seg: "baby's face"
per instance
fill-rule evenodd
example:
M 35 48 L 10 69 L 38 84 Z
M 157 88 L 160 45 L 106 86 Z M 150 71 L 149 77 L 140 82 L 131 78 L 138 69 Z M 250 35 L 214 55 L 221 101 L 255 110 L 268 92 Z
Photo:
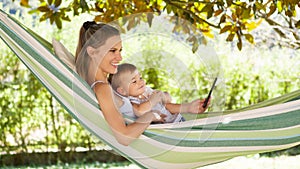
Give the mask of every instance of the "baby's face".
M 146 86 L 145 82 L 142 78 L 138 71 L 137 70 L 131 73 L 127 73 L 127 77 L 126 81 L 129 83 L 127 83 L 127 87 L 128 91 L 127 92 L 129 96 L 137 97 L 141 95 L 145 92 Z

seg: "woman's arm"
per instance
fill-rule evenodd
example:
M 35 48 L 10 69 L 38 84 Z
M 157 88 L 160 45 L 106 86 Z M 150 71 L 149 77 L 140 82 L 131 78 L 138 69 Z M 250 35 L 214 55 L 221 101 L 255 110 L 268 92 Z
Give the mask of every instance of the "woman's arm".
M 157 120 L 154 114 L 151 112 L 146 113 L 136 120 L 137 121 L 126 126 L 124 119 L 121 114 L 122 113 L 119 113 L 113 101 L 113 93 L 111 88 L 109 84 L 98 83 L 100 84 L 96 85 L 94 89 L 99 103 L 104 116 L 107 122 L 111 128 L 118 142 L 123 145 L 128 145 L 135 139 L 139 137 L 150 124 L 153 121 Z
M 132 104 L 135 115 L 139 117 L 146 113 L 147 112 L 148 112 L 152 109 L 152 105 L 150 101 L 149 100 L 140 104 L 132 103 L 130 104 Z
M 135 115 L 139 117 L 143 115 L 144 113 L 149 112 L 152 108 L 152 107 L 161 102 L 162 102 L 164 93 L 160 91 L 155 91 L 154 93 L 150 95 L 148 100 L 147 101 L 140 104 L 132 103 L 132 104 L 134 111 Z

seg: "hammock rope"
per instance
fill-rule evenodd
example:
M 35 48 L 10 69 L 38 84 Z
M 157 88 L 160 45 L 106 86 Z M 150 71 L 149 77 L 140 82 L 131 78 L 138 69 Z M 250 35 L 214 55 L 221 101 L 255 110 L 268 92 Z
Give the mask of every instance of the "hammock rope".
M 128 146 L 123 146 L 116 141 L 111 131 L 102 114 L 94 94 L 86 82 L 70 69 L 57 57 L 53 53 L 48 42 L 34 34 L 30 30 L 2 11 L 0 13 L 0 32 L 1 38 L 36 77 L 60 103 L 79 123 L 105 143 L 110 146 L 117 152 L 132 162 L 143 168 L 193 168 L 207 165 L 230 159 L 237 156 L 273 151 L 289 148 L 300 144 L 300 90 L 295 91 L 285 95 L 262 103 L 238 110 L 225 112 L 220 116 L 206 118 L 203 116 L 198 119 L 176 124 L 166 124 L 152 125 L 145 131 L 143 135 Z

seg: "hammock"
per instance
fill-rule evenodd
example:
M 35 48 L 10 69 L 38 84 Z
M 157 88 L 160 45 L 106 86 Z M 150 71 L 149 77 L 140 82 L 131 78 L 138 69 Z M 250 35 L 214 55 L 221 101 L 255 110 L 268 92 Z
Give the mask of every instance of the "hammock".
M 143 168 L 193 168 L 207 165 L 230 159 L 237 156 L 273 151 L 289 148 L 300 144 L 300 90 L 295 91 L 286 95 L 240 110 L 231 112 L 226 112 L 219 116 L 203 118 L 192 120 L 177 124 L 167 124 L 151 125 L 141 136 L 128 146 L 123 146 L 117 142 L 112 133 L 102 114 L 95 96 L 93 92 L 85 81 L 81 78 L 57 57 L 52 52 L 50 43 L 40 38 L 20 23 L 2 11 L 0 13 L 0 32 L 1 38 L 15 53 L 19 58 L 49 91 L 79 123 L 105 143 L 111 147 L 117 152 L 132 162 Z

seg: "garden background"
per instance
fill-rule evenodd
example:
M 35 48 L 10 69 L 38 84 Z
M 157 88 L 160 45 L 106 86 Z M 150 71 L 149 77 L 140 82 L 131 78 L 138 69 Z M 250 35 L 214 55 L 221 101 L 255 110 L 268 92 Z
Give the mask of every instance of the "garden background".
M 75 162 L 83 164 L 90 162 L 124 162 L 129 164 L 125 159 L 117 155 L 108 147 L 95 138 L 64 110 L 51 95 L 27 69 L 4 43 L 0 40 L 0 81 L 0 118 L 0 163 L 2 167 L 13 165 L 44 165 L 57 164 L 62 165 L 66 163 Z M 207 44 L 213 47 L 221 64 L 220 68 L 223 72 L 223 78 L 225 85 L 224 105 L 221 109 L 226 110 L 236 109 L 260 102 L 299 89 L 300 83 L 300 50 L 280 46 L 274 41 L 273 43 L 257 40 L 255 44 L 245 43 L 242 50 L 238 50 L 234 42 L 226 42 L 226 35 L 218 35 L 216 31 L 214 39 L 208 39 Z M 11 14 L 22 23 L 33 30 L 41 36 L 51 42 L 53 36 L 65 45 L 70 52 L 74 53 L 77 42 L 77 36 L 80 24 L 86 20 L 92 20 L 92 16 L 86 15 L 72 18 L 72 22 L 65 22 L 62 30 L 47 22 L 39 22 L 35 15 L 28 14 L 26 10 L 15 4 L 0 2 L 1 9 Z M 150 84 L 154 88 L 162 90 L 168 90 L 176 102 L 190 101 L 198 97 L 204 98 L 209 90 L 210 83 L 204 72 L 208 71 L 206 66 L 199 68 L 191 63 L 188 68 L 197 83 L 201 84 L 197 92 L 185 93 L 167 81 L 166 72 L 150 69 L 142 72 L 143 76 Z M 260 156 L 296 155 L 300 153 L 300 147 L 298 146 L 287 150 L 261 154 Z M 158 56 L 154 59 L 145 59 L 151 57 L 152 53 L 146 50 L 141 57 L 145 64 L 157 64 L 164 55 Z M 155 45 L 146 39 L 141 39 L 138 43 L 146 49 Z M 273 34 L 267 26 L 253 31 L 257 35 L 267 33 Z M 124 59 L 131 58 L 125 54 L 129 47 L 124 44 Z M 39 158 L 42 153 L 47 153 L 45 159 Z M 34 159 L 30 154 L 39 154 Z M 22 154 L 16 160 L 16 155 Z M 190 59 L 187 54 L 185 59 Z

